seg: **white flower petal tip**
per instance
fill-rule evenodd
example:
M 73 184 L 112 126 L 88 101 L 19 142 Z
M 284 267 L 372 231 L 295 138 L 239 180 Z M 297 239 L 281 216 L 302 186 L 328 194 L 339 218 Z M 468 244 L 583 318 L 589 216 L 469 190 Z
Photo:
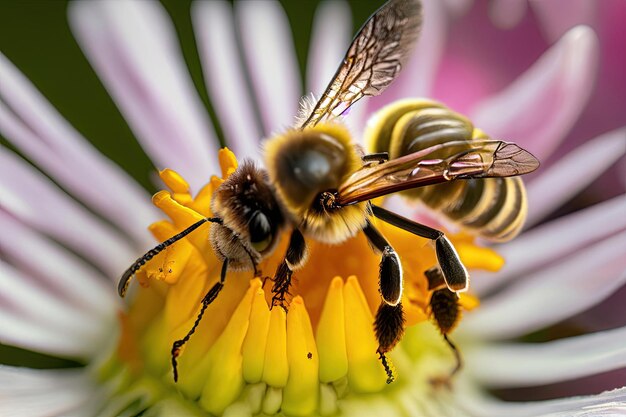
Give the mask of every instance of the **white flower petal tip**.
M 549 42 L 556 40 L 572 27 L 583 24 L 593 24 L 597 18 L 597 10 L 599 2 L 595 2 L 587 0 L 552 0 L 548 1 L 542 0 L 529 0 L 530 6 L 538 17 L 541 23 L 541 28 Z
M 252 81 L 258 107 L 261 113 L 262 120 L 266 135 L 292 125 L 298 110 L 298 103 L 302 94 L 300 85 L 299 72 L 291 30 L 285 12 L 278 1 L 260 0 L 256 1 L 240 1 L 235 3 L 235 15 L 241 35 L 248 71 Z
M 496 26 L 502 29 L 510 29 L 515 27 L 525 16 L 527 9 L 527 0 L 493 0 L 490 2 L 489 13 L 491 18 Z
M 252 96 L 246 87 L 247 83 L 242 61 L 238 53 L 239 47 L 236 40 L 235 23 L 232 7 L 227 1 L 200 1 L 192 3 L 191 13 L 206 84 L 213 107 L 218 115 L 228 147 L 240 158 L 248 157 L 253 158 L 259 158 L 259 145 L 262 135 L 255 113 Z
M 542 343 L 493 344 L 463 350 L 467 360 L 468 371 L 483 384 L 492 388 L 503 387 L 515 387 L 541 385 L 565 381 L 598 374 L 626 367 L 626 327 Z
M 626 154 L 626 127 L 604 134 L 580 146 L 558 161 L 544 172 L 528 185 L 527 190 L 529 205 L 529 211 L 526 223 L 526 227 L 532 226 L 591 184 L 596 178 Z
M 456 390 L 458 400 L 463 406 L 468 415 L 486 417 L 529 417 L 533 416 L 550 417 L 611 417 L 626 416 L 626 388 L 620 388 L 594 395 L 572 397 L 543 401 L 519 402 L 507 402 L 496 399 L 482 392 L 477 392 L 476 387 L 467 382 L 458 386 Z
M 623 251 L 626 246 L 626 230 L 622 232 L 584 249 L 555 265 L 544 269 L 510 285 L 499 293 L 483 301 L 481 308 L 467 314 L 459 333 L 467 336 L 498 340 L 517 337 L 546 327 L 573 316 L 601 302 L 626 283 L 626 258 Z
M 149 202 L 145 191 L 116 165 L 97 152 L 54 108 L 31 83 L 5 56 L 0 53 L 0 132 L 8 140 L 56 181 L 96 211 L 133 237 L 139 245 L 145 245 L 151 238 L 143 225 L 147 219 L 156 219 L 156 211 Z
M 206 112 L 185 66 L 172 23 L 163 7 L 157 2 L 135 0 L 131 1 L 72 2 L 69 6 L 69 19 L 71 28 L 83 51 L 101 78 L 143 147 L 159 169 L 169 167 L 181 173 L 196 191 L 205 183 L 210 174 L 218 171 L 216 151 L 219 144 L 215 136 Z
M 479 126 L 493 137 L 518 142 L 541 160 L 545 160 L 556 148 L 574 124 L 587 102 L 592 91 L 597 72 L 599 43 L 596 34 L 590 27 L 578 26 L 569 31 L 553 46 L 528 70 L 504 90 L 480 103 L 473 111 L 471 119 Z

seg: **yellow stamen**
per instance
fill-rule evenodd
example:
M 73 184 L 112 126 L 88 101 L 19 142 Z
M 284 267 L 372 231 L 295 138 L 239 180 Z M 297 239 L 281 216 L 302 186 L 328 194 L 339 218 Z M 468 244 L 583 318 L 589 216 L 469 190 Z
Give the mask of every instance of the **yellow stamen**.
M 286 313 L 281 307 L 276 307 L 271 310 L 267 344 L 265 348 L 265 359 L 262 380 L 272 387 L 284 387 L 287 382 L 289 371 L 287 360 L 286 329 Z
M 189 194 L 189 185 L 177 172 L 170 169 L 165 169 L 158 172 L 161 179 L 165 184 L 169 188 L 175 193 L 182 194 Z
M 249 383 L 256 383 L 262 381 L 265 359 L 265 349 L 267 344 L 268 334 L 270 323 L 270 313 L 263 289 L 259 288 L 253 297 L 249 329 L 245 338 L 242 352 L 243 356 L 243 375 L 245 380 Z
M 348 381 L 351 388 L 356 392 L 377 392 L 384 388 L 386 381 L 386 375 L 375 353 L 378 347 L 372 328 L 373 317 L 362 290 L 356 277 L 350 275 L 344 287 L 345 314 L 347 319 L 345 323 L 346 346 L 348 361 Z
M 301 297 L 297 296 L 293 300 L 290 306 L 287 323 L 287 352 L 289 367 L 289 378 L 283 392 L 282 410 L 288 415 L 303 416 L 312 414 L 317 409 L 319 388 L 319 358 L 311 324 L 305 305 Z
M 320 361 L 319 377 L 321 382 L 328 383 L 339 379 L 345 376 L 348 370 L 348 361 L 346 349 L 346 343 L 344 311 L 343 281 L 341 277 L 335 277 L 330 284 L 326 297 L 318 325 L 316 336 Z
M 205 376 L 204 387 L 199 402 L 204 409 L 213 414 L 221 414 L 225 408 L 235 400 L 244 387 L 241 350 L 248 327 L 253 295 L 261 286 L 260 280 L 256 279 L 251 281 L 250 286 L 243 300 L 238 306 L 224 331 L 212 347 L 204 361 L 209 364 Z M 217 362 L 221 366 L 214 366 Z

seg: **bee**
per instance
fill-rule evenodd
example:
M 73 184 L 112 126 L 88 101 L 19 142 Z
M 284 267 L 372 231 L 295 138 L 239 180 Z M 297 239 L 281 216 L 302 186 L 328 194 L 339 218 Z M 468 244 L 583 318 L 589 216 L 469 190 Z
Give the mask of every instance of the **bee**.
M 417 188 L 402 192 L 406 198 L 419 201 L 459 225 L 466 231 L 492 241 L 507 241 L 513 238 L 520 232 L 527 214 L 527 203 L 524 182 L 518 177 L 497 178 L 476 178 Z M 441 143 L 457 141 L 489 140 L 489 136 L 473 126 L 470 120 L 437 102 L 423 99 L 405 99 L 391 104 L 380 110 L 371 118 L 365 133 L 365 140 L 371 152 L 388 152 L 391 159 L 396 158 L 422 150 Z M 432 156 L 446 157 L 445 150 Z
M 362 232 L 382 258 L 378 272 L 381 300 L 374 326 L 379 345 L 378 352 L 391 380 L 392 376 L 385 355 L 401 338 L 405 326 L 401 300 L 403 284 L 400 259 L 390 244 L 370 221 L 374 217 L 434 242 L 440 271 L 447 288 L 454 292 L 467 290 L 469 276 L 454 248 L 443 232 L 400 216 L 372 203 L 370 199 L 392 193 L 457 180 L 514 176 L 533 171 L 539 165 L 533 156 L 515 144 L 487 139 L 441 141 L 425 148 L 390 159 L 388 151 L 364 155 L 339 119 L 361 97 L 379 95 L 396 78 L 413 49 L 422 25 L 422 8 L 420 0 L 390 0 L 370 17 L 354 38 L 329 85 L 318 100 L 303 99 L 299 116 L 293 128 L 266 140 L 264 148 L 265 169 L 245 160 L 215 191 L 210 204 L 214 217 L 202 219 L 149 251 L 126 270 L 119 283 L 118 292 L 123 297 L 134 273 L 157 254 L 206 223 L 211 222 L 210 240 L 213 251 L 222 262 L 220 278 L 206 294 L 194 325 L 183 338 L 174 342 L 171 353 L 174 381 L 178 380 L 177 359 L 183 346 L 194 333 L 208 305 L 217 297 L 224 286 L 228 270 L 253 270 L 257 276 L 257 264 L 272 253 L 283 230 L 291 230 L 287 250 L 273 277 L 272 305 L 288 309 L 286 301 L 293 273 L 306 264 L 307 250 L 305 237 L 330 244 L 339 244 Z

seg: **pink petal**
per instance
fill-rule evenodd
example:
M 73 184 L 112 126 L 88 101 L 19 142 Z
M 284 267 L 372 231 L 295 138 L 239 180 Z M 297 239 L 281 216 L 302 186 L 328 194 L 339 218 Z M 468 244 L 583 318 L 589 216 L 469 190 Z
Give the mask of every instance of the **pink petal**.
M 451 16 L 457 18 L 465 14 L 472 6 L 475 0 L 442 0 Z
M 498 28 L 503 29 L 511 29 L 521 22 L 525 15 L 527 10 L 527 0 L 491 0 L 489 12 L 491 19 Z
M 552 42 L 556 40 L 571 28 L 582 24 L 593 25 L 597 19 L 597 14 L 598 2 L 586 0 L 552 0 L 548 1 L 542 0 L 529 0 L 530 5 L 542 24 L 542 29 L 545 34 L 547 39 Z
M 205 80 L 213 106 L 219 118 L 229 148 L 234 151 L 238 158 L 248 157 L 259 158 L 259 144 L 262 137 L 261 130 L 257 123 L 252 97 L 248 89 L 243 67 L 243 63 L 238 53 L 239 48 L 237 44 L 232 6 L 227 1 L 213 1 L 209 2 L 192 2 L 192 18 L 198 44 L 198 48 L 202 61 Z
M 151 205 L 146 192 L 118 167 L 92 147 L 50 104 L 28 80 L 0 52 L 0 132 L 7 139 L 59 183 L 103 216 L 131 235 L 142 246 L 152 241 L 144 225 L 156 220 L 156 211 Z
M 475 124 L 495 138 L 518 142 L 541 160 L 545 160 L 557 147 L 576 121 L 588 100 L 592 90 L 597 70 L 598 54 L 598 41 L 594 32 L 588 27 L 580 26 L 571 30 L 556 44 L 552 47 L 527 71 L 503 91 L 479 104 L 472 113 L 472 119 Z
M 127 267 L 136 251 L 122 236 L 105 223 L 96 218 L 45 177 L 10 151 L 0 147 L 0 208 L 31 227 L 52 237 L 91 261 L 110 276 L 116 276 Z
M 467 359 L 468 371 L 483 384 L 492 387 L 514 387 L 540 385 L 580 378 L 626 367 L 626 327 L 543 343 L 492 344 L 463 350 Z
M 318 6 L 314 18 L 311 38 L 308 53 L 306 77 L 307 81 L 306 91 L 314 94 L 316 98 L 320 97 L 334 75 L 342 60 L 350 44 L 352 32 L 352 19 L 350 7 L 345 1 L 323 1 Z
M 261 111 L 263 126 L 266 135 L 283 129 L 293 124 L 294 117 L 297 113 L 301 92 L 298 67 L 291 32 L 286 15 L 279 2 L 275 1 L 259 0 L 257 1 L 243 1 L 235 3 L 236 18 L 241 35 L 247 66 L 252 82 L 258 107 Z
M 385 105 L 401 98 L 412 97 L 412 98 L 430 96 L 435 77 L 437 73 L 445 45 L 448 25 L 445 7 L 440 0 L 424 0 L 423 5 L 423 23 L 422 32 L 412 55 L 400 74 L 387 90 L 382 94 L 368 101 L 368 110 L 372 112 Z
M 88 358 L 103 348 L 103 342 L 111 339 L 110 331 L 115 319 L 114 311 L 110 312 L 109 318 L 105 320 L 89 311 L 80 309 L 42 287 L 33 280 L 13 268 L 4 262 L 0 262 L 0 297 L 3 301 L 0 307 L 0 320 L 3 324 L 0 328 L 0 342 L 41 352 L 69 357 Z
M 118 308 L 118 303 L 113 291 L 113 285 L 104 276 L 62 247 L 27 227 L 3 211 L 0 211 L 0 251 L 5 259 L 22 271 L 28 271 L 28 275 L 34 279 L 36 284 L 49 291 L 51 295 L 60 299 L 67 304 L 97 316 L 109 316 Z
M 626 153 L 626 127 L 602 135 L 580 146 L 547 169 L 539 171 L 540 175 L 527 186 L 529 210 L 526 226 L 531 226 L 538 222 L 583 190 L 618 160 Z
M 185 66 L 172 24 L 162 6 L 157 2 L 135 0 L 131 1 L 93 2 L 75 2 L 69 4 L 69 18 L 71 27 L 81 47 L 116 102 L 141 144 L 159 169 L 167 167 L 177 171 L 197 190 L 206 183 L 212 173 L 219 172 L 216 151 L 218 143 L 203 105 L 199 98 Z
M 626 245 L 626 232 L 621 232 L 574 254 L 556 265 L 544 269 L 510 285 L 500 292 L 491 297 L 484 299 L 480 308 L 467 315 L 460 330 L 464 334 L 479 338 L 500 339 L 517 337 L 549 326 L 583 311 L 601 302 L 626 283 L 626 257 L 623 252 Z
M 621 388 L 595 395 L 574 397 L 545 401 L 521 402 L 507 402 L 496 399 L 479 390 L 475 383 L 466 383 L 455 389 L 456 398 L 463 406 L 468 415 L 483 417 L 531 417 L 612 417 L 623 416 L 626 409 L 626 388 Z
M 95 385 L 88 377 L 84 370 L 46 370 L 0 366 L 0 415 L 7 417 L 20 417 L 85 416 L 95 412 L 97 404 L 101 401 L 97 393 Z
M 505 266 L 495 274 L 474 274 L 471 288 L 479 294 L 486 294 L 497 287 L 502 287 L 515 280 L 521 280 L 538 269 L 546 266 L 589 246 L 593 243 L 607 238 L 613 234 L 626 229 L 626 194 L 557 219 L 526 232 L 511 242 L 498 246 L 497 250 L 506 260 Z

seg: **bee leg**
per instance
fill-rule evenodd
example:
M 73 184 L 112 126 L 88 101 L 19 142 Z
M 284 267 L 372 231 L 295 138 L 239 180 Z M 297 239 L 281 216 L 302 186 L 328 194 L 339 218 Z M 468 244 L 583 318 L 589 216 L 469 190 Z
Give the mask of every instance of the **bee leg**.
M 403 335 L 405 322 L 403 308 L 400 302 L 402 293 L 402 267 L 398 256 L 391 246 L 378 230 L 368 221 L 364 233 L 373 247 L 382 254 L 379 272 L 379 289 L 382 297 L 382 301 L 377 311 L 374 324 L 375 332 L 379 345 L 377 351 L 380 360 L 387 374 L 387 383 L 393 382 L 395 378 L 390 364 L 385 354 L 393 349 Z
M 450 340 L 449 335 L 454 329 L 460 320 L 460 315 L 459 296 L 445 287 L 433 291 L 429 302 L 431 315 L 440 331 L 445 341 L 452 351 L 455 357 L 456 364 L 446 379 L 448 380 L 462 368 L 462 358 L 460 352 L 454 343 Z M 425 273 L 435 275 L 432 270 L 439 270 L 432 268 Z M 429 276 L 429 284 L 431 279 Z
M 172 346 L 171 353 L 171 360 L 173 371 L 173 376 L 174 382 L 178 381 L 177 359 L 180 354 L 181 348 L 188 342 L 190 338 L 195 332 L 209 304 L 211 304 L 216 298 L 224 286 L 224 284 L 228 267 L 228 259 L 225 259 L 222 266 L 220 277 L 220 281 L 216 283 L 211 287 L 202 300 L 202 305 L 197 317 L 192 327 L 186 335 L 181 339 L 175 341 Z
M 273 280 L 274 282 L 272 289 L 273 294 L 271 307 L 279 305 L 286 310 L 286 295 L 289 295 L 289 290 L 291 283 L 291 279 L 293 271 L 301 267 L 305 262 L 307 254 L 307 250 L 306 243 L 302 234 L 298 229 L 294 229 L 292 232 L 286 254 L 283 260 L 277 269 Z
M 186 229 L 172 237 L 159 244 L 139 258 L 125 271 L 120 280 L 118 286 L 118 292 L 121 297 L 125 296 L 129 284 L 132 277 L 143 265 L 169 246 L 191 233 L 206 222 L 222 223 L 221 219 L 217 217 L 213 218 L 205 218 L 193 224 Z
M 377 152 L 379 153 L 374 153 L 363 155 L 361 159 L 365 166 L 370 165 L 376 162 L 376 163 L 381 164 L 389 160 L 389 156 L 388 152 Z
M 374 216 L 388 223 L 421 237 L 433 240 L 435 243 L 436 255 L 447 287 L 453 292 L 457 292 L 466 290 L 469 284 L 469 275 L 452 244 L 446 237 L 443 232 L 421 224 L 389 211 L 381 207 L 375 205 L 371 205 L 371 209 Z

